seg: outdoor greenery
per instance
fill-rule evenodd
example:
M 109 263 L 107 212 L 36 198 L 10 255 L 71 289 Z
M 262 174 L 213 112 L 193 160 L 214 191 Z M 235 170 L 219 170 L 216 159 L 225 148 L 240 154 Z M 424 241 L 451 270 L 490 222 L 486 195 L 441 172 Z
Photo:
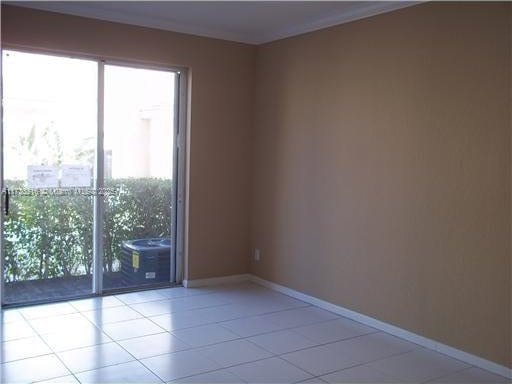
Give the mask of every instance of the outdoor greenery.
M 93 228 L 93 197 L 84 195 L 38 196 L 22 196 L 10 195 L 10 209 L 5 221 L 5 253 L 4 274 L 6 282 L 89 274 L 92 270 Z M 171 237 L 171 184 L 169 180 L 151 178 L 123 179 L 106 180 L 104 188 L 115 189 L 115 193 L 108 194 L 104 197 L 105 205 L 104 232 L 104 272 L 114 272 L 119 269 L 121 243 L 126 240 L 153 237 Z M 22 188 L 22 182 L 5 181 L 11 189 Z

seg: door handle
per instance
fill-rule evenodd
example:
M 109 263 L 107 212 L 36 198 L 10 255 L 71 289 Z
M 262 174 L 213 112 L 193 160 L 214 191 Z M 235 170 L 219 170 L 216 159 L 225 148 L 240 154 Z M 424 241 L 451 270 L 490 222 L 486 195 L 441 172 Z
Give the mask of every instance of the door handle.
M 9 191 L 7 187 L 5 190 L 5 215 L 7 216 L 9 213 Z

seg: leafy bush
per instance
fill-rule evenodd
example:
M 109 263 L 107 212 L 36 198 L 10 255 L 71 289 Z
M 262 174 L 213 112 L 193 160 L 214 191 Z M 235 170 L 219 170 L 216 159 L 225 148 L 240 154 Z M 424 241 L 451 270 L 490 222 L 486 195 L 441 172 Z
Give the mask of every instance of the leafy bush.
M 63 195 L 61 196 L 12 196 L 10 200 L 10 211 L 5 221 L 5 254 L 4 275 L 7 282 L 90 274 L 92 270 L 93 226 L 93 197 L 81 195 Z M 150 178 L 106 180 L 105 188 L 116 188 L 116 193 L 105 195 L 104 240 L 104 272 L 114 272 L 118 270 L 121 246 L 122 241 L 139 238 L 158 237 L 171 237 L 171 184 L 169 180 Z M 6 185 L 13 189 L 23 187 L 21 182 L 6 181 Z

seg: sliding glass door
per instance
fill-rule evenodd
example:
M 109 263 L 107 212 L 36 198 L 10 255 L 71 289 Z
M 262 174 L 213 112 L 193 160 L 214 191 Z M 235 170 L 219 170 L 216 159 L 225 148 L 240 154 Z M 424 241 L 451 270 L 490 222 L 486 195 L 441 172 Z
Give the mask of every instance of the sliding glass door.
M 172 191 L 173 163 L 173 138 L 175 73 L 115 65 L 105 65 L 104 86 L 105 90 L 104 159 L 105 188 L 117 191 L 105 199 L 104 230 L 104 275 L 103 286 L 104 290 L 168 283 L 171 278 Z
M 2 105 L 3 109 L 1 150 L 3 155 L 2 168 L 1 259 L 2 260 L 2 304 L 21 304 L 52 301 L 101 293 L 108 290 L 135 289 L 147 286 L 168 285 L 175 281 L 175 250 L 176 215 L 174 202 L 176 179 L 176 121 L 178 76 L 177 72 L 115 65 L 98 61 L 4 50 L 2 54 Z
M 97 62 L 9 51 L 3 51 L 3 161 L 4 187 L 8 194 L 8 207 L 4 207 L 3 253 L 4 303 L 8 304 L 59 299 L 91 293 L 92 269 L 92 208 L 93 198 L 84 194 L 70 194 L 72 187 L 91 188 L 96 145 L 97 99 Z M 75 181 L 76 170 L 80 171 L 81 177 Z

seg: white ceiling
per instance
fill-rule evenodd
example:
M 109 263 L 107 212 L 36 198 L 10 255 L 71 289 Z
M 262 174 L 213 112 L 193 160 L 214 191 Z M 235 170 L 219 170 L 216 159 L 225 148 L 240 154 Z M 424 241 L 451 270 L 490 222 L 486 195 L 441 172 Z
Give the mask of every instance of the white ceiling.
M 259 44 L 319 29 L 410 6 L 419 3 L 408 1 L 52 1 L 8 1 L 9 4 L 117 22 L 242 42 L 254 44 Z

